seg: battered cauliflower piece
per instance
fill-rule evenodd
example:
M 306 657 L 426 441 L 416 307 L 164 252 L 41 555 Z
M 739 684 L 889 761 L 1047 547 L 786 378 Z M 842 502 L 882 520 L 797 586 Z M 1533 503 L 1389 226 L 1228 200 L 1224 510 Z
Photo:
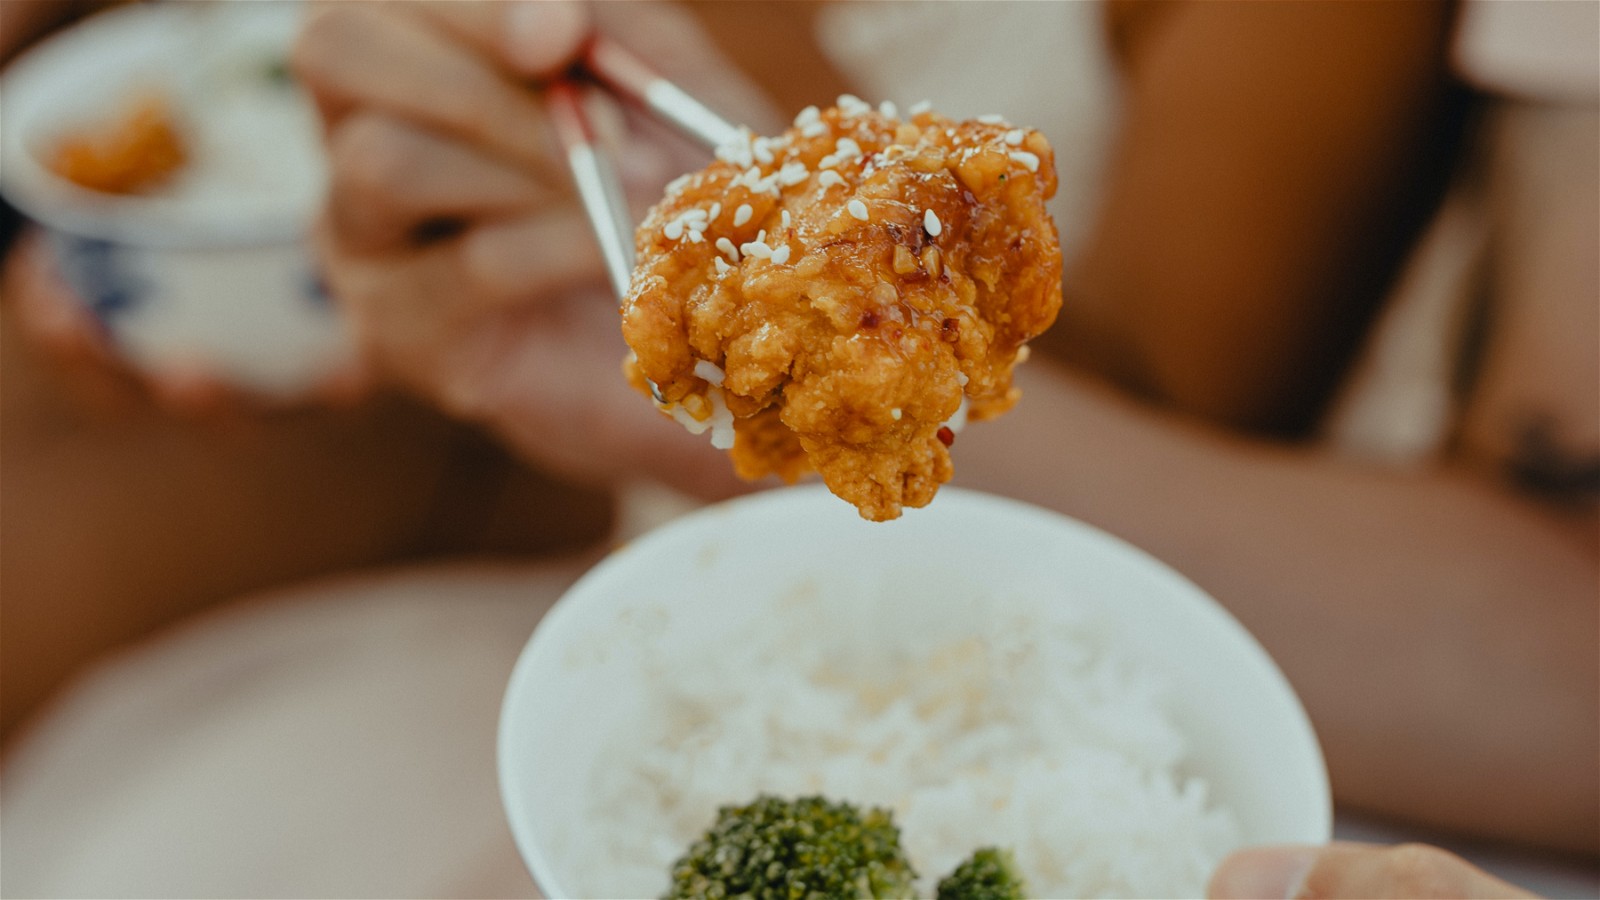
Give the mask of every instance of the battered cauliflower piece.
M 1052 150 L 1041 134 L 989 117 L 959 123 L 923 109 L 902 120 L 888 103 L 878 110 L 849 95 L 825 113 L 811 106 L 779 137 L 751 137 L 721 149 L 710 167 L 674 182 L 637 231 L 638 267 L 621 309 L 629 380 L 672 417 L 729 452 L 737 474 L 751 481 L 772 473 L 792 482 L 811 470 L 870 521 L 895 519 L 905 506 L 924 507 L 953 472 L 949 448 L 965 419 L 990 419 L 1015 405 L 1012 367 L 1056 317 L 1061 303 L 1061 261 L 1056 231 L 1044 203 L 1057 189 Z

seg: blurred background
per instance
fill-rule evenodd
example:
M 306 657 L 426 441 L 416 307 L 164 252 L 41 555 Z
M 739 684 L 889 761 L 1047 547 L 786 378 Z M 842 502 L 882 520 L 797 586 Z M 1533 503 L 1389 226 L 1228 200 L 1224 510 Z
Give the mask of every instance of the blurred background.
M 543 121 L 538 91 L 590 27 L 605 29 L 725 114 L 766 132 L 844 92 L 965 117 L 994 113 L 1044 132 L 1054 146 L 1062 186 L 1051 204 L 1066 263 L 1063 313 L 1019 378 L 1026 399 L 1005 419 L 962 434 L 955 482 L 1056 508 L 1143 546 L 1209 590 L 1263 642 L 1298 690 L 1325 746 L 1345 838 L 1438 843 L 1526 888 L 1553 896 L 1600 896 L 1600 3 L 1577 0 L 1264 4 L 1160 2 L 674 2 L 524 3 L 4 0 L 0 10 L 0 186 L 5 203 L 0 311 L 0 892 L 7 896 L 526 896 L 534 890 L 513 850 L 494 788 L 494 718 L 513 659 L 548 604 L 611 546 L 698 504 L 740 492 L 722 455 L 681 434 L 623 386 L 614 305 Z M 665 183 L 707 159 L 632 111 L 609 110 L 605 135 L 640 212 Z

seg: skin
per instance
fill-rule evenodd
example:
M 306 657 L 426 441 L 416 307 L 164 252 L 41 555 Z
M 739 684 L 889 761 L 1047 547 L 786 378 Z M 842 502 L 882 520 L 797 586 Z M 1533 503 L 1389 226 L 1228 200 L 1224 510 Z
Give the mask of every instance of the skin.
M 1593 213 L 1569 198 L 1595 196 L 1564 183 L 1525 183 L 1560 202 L 1561 215 L 1509 208 L 1497 225 L 1509 264 L 1494 276 L 1495 315 L 1448 454 L 1427 469 L 1400 473 L 1363 468 L 1307 446 L 1285 443 L 1314 420 L 1415 228 L 1382 202 L 1435 157 L 1408 149 L 1449 131 L 1440 55 L 1449 14 L 1430 4 L 1357 4 L 1279 7 L 1332 18 L 1316 25 L 1279 18 L 1274 40 L 1244 41 L 1232 55 L 1199 52 L 1268 21 L 1239 19 L 1243 4 L 1165 4 L 1112 26 L 1131 79 L 1123 150 L 1095 236 L 1067 277 L 1083 319 L 1063 321 L 1065 369 L 1041 360 L 1023 374 L 1024 404 L 1000 422 L 964 432 L 957 446 L 957 483 L 1008 493 L 1059 509 L 1129 538 L 1185 572 L 1225 603 L 1268 647 L 1300 692 L 1322 737 L 1340 803 L 1414 821 L 1590 855 L 1596 853 L 1600 698 L 1596 684 L 1597 517 L 1591 499 L 1530 493 L 1515 477 L 1526 419 L 1543 419 L 1564 455 L 1583 461 L 1599 448 Z M 572 233 L 541 158 L 536 127 L 508 138 L 477 99 L 507 96 L 495 90 L 451 94 L 462 118 L 438 123 L 439 110 L 396 105 L 443 92 L 326 89 L 335 79 L 301 55 L 296 65 L 322 99 L 336 156 L 345 127 L 375 116 L 365 153 L 346 151 L 324 240 L 340 292 L 364 320 L 374 372 L 454 412 L 488 424 L 521 454 L 593 481 L 649 470 L 708 496 L 737 488 L 717 479 L 726 462 L 661 430 L 623 424 L 624 408 L 649 412 L 632 394 L 602 394 L 584 404 L 606 412 L 552 441 L 569 397 L 548 397 L 542 372 L 515 368 L 517 345 L 573 320 L 533 321 L 566 307 L 569 259 L 531 261 L 527 236 Z M 455 46 L 488 58 L 495 78 L 537 78 L 524 58 L 437 22 Z M 1245 153 L 1243 130 L 1287 127 L 1283 153 Z M 454 185 L 490 176 L 481 163 L 499 165 L 507 189 L 490 198 L 458 194 Z M 1296 108 L 1276 93 L 1298 84 L 1331 101 Z M 446 239 L 396 240 L 441 217 L 452 222 Z M 1261 207 L 1217 187 L 1224 184 L 1269 186 Z M 393 150 L 379 177 L 360 186 L 359 162 Z M 613 370 L 594 366 L 571 383 L 619 384 Z M 575 328 L 550 345 L 604 349 Z M 455 173 L 442 187 L 417 176 L 436 163 Z M 673 159 L 643 152 L 642 181 Z M 1348 94 L 1319 75 L 1354 70 Z M 1363 54 L 1367 67 L 1333 65 L 1340 51 Z M 1575 246 L 1524 237 L 1531 225 Z M 498 341 L 500 356 L 472 349 L 471 340 Z M 1203 101 L 1213 117 L 1174 115 Z M 1364 881 L 1327 889 L 1361 897 Z M 1270 205 L 1290 194 L 1319 200 Z M 533 60 L 562 56 L 544 44 Z M 1329 871 L 1358 867 L 1342 856 Z
M 1256 900 L 1273 897 L 1313 900 L 1320 898 L 1367 898 L 1371 900 L 1423 900 L 1427 898 L 1457 898 L 1461 900 L 1514 900 L 1536 896 L 1484 873 L 1455 856 L 1437 848 L 1415 844 L 1383 847 L 1341 842 L 1322 847 L 1263 847 L 1237 852 L 1224 861 L 1210 882 L 1207 895 L 1215 900 Z
M 1103 208 L 1085 246 L 1069 265 L 1063 316 L 1045 343 L 1079 366 L 1162 408 L 1242 430 L 1281 437 L 1300 437 L 1312 426 L 1382 298 L 1405 250 L 1437 198 L 1461 115 L 1444 67 L 1451 11 L 1444 3 L 1283 4 L 1111 2 L 1107 12 L 1109 33 L 1124 79 L 1124 117 L 1105 177 Z
M 1499 189 L 1490 328 L 1446 455 L 1422 471 L 1399 473 L 1363 468 L 1308 446 L 1249 438 L 1250 432 L 1296 432 L 1342 366 L 1348 347 L 1307 347 L 1339 317 L 1365 318 L 1368 300 L 1325 266 L 1394 252 L 1368 244 L 1384 213 L 1371 200 L 1426 155 L 1401 148 L 1449 97 L 1437 84 L 1443 10 L 1422 4 L 1317 5 L 1289 21 L 1278 6 L 1255 18 L 1234 3 L 1123 10 L 1111 21 L 1132 81 L 1121 155 L 1098 230 L 1067 275 L 1068 315 L 1056 331 L 1109 337 L 1097 353 L 1060 348 L 1077 373 L 1041 371 L 1019 414 L 961 440 L 957 481 L 1022 496 L 1098 523 L 1166 559 L 1214 593 L 1259 636 L 1299 689 L 1322 738 L 1340 803 L 1396 817 L 1594 855 L 1600 836 L 1596 758 L 1600 755 L 1597 518 L 1593 488 L 1530 492 L 1522 481 L 1525 422 L 1544 422 L 1558 466 L 1580 470 L 1600 449 L 1596 221 L 1593 120 L 1547 126 L 1525 114 L 1496 126 L 1490 154 Z M 1255 92 L 1222 89 L 1268 71 L 1305 78 L 1304 90 L 1326 101 L 1293 118 L 1269 114 L 1279 87 Z M 1246 141 L 1293 147 L 1331 129 L 1344 137 L 1332 151 L 1259 157 Z M 1225 35 L 1248 36 L 1259 27 L 1273 34 L 1210 64 L 1194 55 Z M 1326 68 L 1326 55 L 1358 54 L 1367 66 Z M 1351 84 L 1332 85 L 1312 71 L 1361 71 Z M 1172 115 L 1205 97 L 1206 118 Z M 1324 196 L 1329 184 L 1344 185 L 1347 207 Z M 1250 122 L 1263 135 L 1243 136 L 1229 122 Z M 1112 382 L 1118 394 L 1094 387 L 1092 377 Z
M 411 3 L 333 4 L 318 10 L 295 49 L 294 67 L 323 112 L 333 164 L 333 201 L 317 235 L 335 293 L 358 327 L 368 369 L 377 378 L 402 385 L 454 415 L 492 427 L 525 457 L 562 476 L 587 484 L 608 485 L 647 475 L 710 498 L 745 489 L 705 444 L 654 412 L 619 377 L 625 352 L 589 225 L 575 203 L 533 85 L 563 69 L 589 19 L 587 8 L 574 4 L 497 5 Z M 725 66 L 681 14 L 651 6 L 599 7 L 608 29 L 714 103 L 753 123 L 772 123 L 759 97 L 723 75 Z M 671 176 L 698 163 L 704 154 L 645 126 L 643 140 L 621 141 L 618 122 L 609 148 L 642 208 Z M 529 27 L 530 41 L 510 50 L 519 22 Z
M 1593 330 L 1536 327 L 1536 322 L 1593 321 L 1584 293 L 1503 283 L 1496 327 L 1450 454 L 1425 470 L 1401 473 L 1370 469 L 1264 435 L 1298 433 L 1349 360 L 1349 330 L 1362 327 L 1414 228 L 1395 227 L 1381 200 L 1431 155 L 1406 149 L 1445 128 L 1443 66 L 1447 10 L 1422 3 L 1319 6 L 1302 21 L 1275 8 L 1262 19 L 1243 18 L 1235 4 L 1161 9 L 1116 34 L 1133 78 L 1121 157 L 1100 226 L 1068 276 L 1068 297 L 1113 296 L 1130 309 L 1094 324 L 1063 323 L 1109 335 L 1103 353 L 1060 347 L 1071 370 L 1041 363 L 1023 377 L 1024 406 L 998 423 L 965 432 L 957 446 L 957 483 L 1027 498 L 1106 527 L 1169 561 L 1219 597 L 1267 645 L 1301 693 L 1324 742 L 1339 802 L 1385 815 L 1538 845 L 1593 854 L 1596 843 L 1597 694 L 1595 513 L 1592 505 L 1559 509 L 1520 492 L 1504 473 L 1509 461 L 1492 436 L 1511 413 L 1491 409 L 1511 377 L 1524 385 L 1513 404 L 1537 404 L 1580 441 L 1594 433 L 1594 402 L 1571 386 L 1593 382 Z M 594 429 L 575 475 L 649 471 L 708 496 L 726 462 L 695 447 L 676 450 L 667 434 Z M 489 365 L 504 395 L 470 410 L 531 458 L 547 459 L 550 448 L 518 421 L 538 421 L 538 386 L 512 368 Z M 414 370 L 423 391 L 439 397 L 461 372 L 448 359 Z M 597 371 L 587 400 L 593 415 L 610 416 L 615 377 Z M 1291 133 L 1261 138 L 1279 153 L 1246 152 L 1243 128 L 1260 120 Z M 1240 35 L 1240 51 L 1221 63 L 1199 50 L 1224 35 Z M 1298 192 L 1328 201 L 1252 206 L 1243 197 Z M 1272 114 L 1292 106 L 1295 81 L 1325 100 L 1289 117 Z M 1247 186 L 1260 178 L 1273 190 L 1218 197 L 1215 181 Z M 1234 207 L 1214 228 L 1194 212 L 1224 201 Z M 1216 117 L 1172 116 L 1174 107 L 1203 99 Z M 1159 240 L 1130 240 L 1128 231 L 1167 228 Z M 533 310 L 553 300 L 530 290 L 523 300 Z M 411 185 L 397 178 L 381 188 L 405 197 Z M 1268 97 L 1227 87 L 1272 84 Z M 1349 86 L 1325 73 L 1360 69 Z M 628 447 L 608 442 L 631 435 L 652 442 Z M 1341 267 L 1352 260 L 1368 264 L 1345 280 Z M 315 68 L 302 58 L 301 70 L 318 90 Z M 1353 53 L 1368 66 L 1332 65 Z M 1285 65 L 1294 79 L 1264 78 Z
M 0 631 L 0 740 L 8 750 L 25 724 L 77 670 L 115 650 L 225 600 L 283 583 L 448 554 L 566 554 L 595 544 L 610 528 L 610 500 L 605 494 L 557 481 L 513 458 L 478 428 L 443 415 L 362 371 L 346 372 L 305 398 L 269 403 L 228 388 L 204 371 L 135 371 L 120 360 L 59 278 L 43 243 L 26 235 L 4 260 L 0 332 L 0 588 L 5 624 Z M 89 4 L 7 2 L 0 18 L 0 43 L 7 54 Z M 400 212 L 378 205 L 376 215 L 355 223 L 364 237 Z

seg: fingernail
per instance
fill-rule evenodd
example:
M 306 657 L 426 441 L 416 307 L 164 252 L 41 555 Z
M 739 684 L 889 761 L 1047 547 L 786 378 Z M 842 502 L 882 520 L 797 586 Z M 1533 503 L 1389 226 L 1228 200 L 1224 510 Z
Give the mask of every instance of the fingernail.
M 1269 847 L 1248 849 L 1232 854 L 1220 865 L 1212 879 L 1209 894 L 1215 900 L 1292 900 L 1301 890 L 1318 851 L 1315 847 Z
M 573 4 L 556 0 L 519 0 L 508 5 L 506 24 L 506 56 L 509 63 L 524 74 L 545 76 L 565 67 L 573 58 L 584 35 L 586 23 L 583 11 Z

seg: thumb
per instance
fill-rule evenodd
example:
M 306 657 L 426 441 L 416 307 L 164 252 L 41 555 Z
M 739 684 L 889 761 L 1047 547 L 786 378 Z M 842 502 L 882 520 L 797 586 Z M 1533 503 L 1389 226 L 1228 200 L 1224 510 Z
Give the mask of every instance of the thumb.
M 1386 900 L 1446 898 L 1465 900 L 1519 900 L 1536 896 L 1493 877 L 1444 850 L 1420 844 L 1407 844 L 1390 847 L 1339 842 L 1324 847 L 1290 846 L 1249 848 L 1230 855 L 1218 868 L 1209 885 L 1208 896 L 1216 900 Z
M 504 38 L 503 51 L 507 63 L 520 74 L 535 77 L 549 77 L 559 74 L 576 60 L 591 29 L 590 17 L 584 4 L 573 0 L 520 0 L 505 4 Z

